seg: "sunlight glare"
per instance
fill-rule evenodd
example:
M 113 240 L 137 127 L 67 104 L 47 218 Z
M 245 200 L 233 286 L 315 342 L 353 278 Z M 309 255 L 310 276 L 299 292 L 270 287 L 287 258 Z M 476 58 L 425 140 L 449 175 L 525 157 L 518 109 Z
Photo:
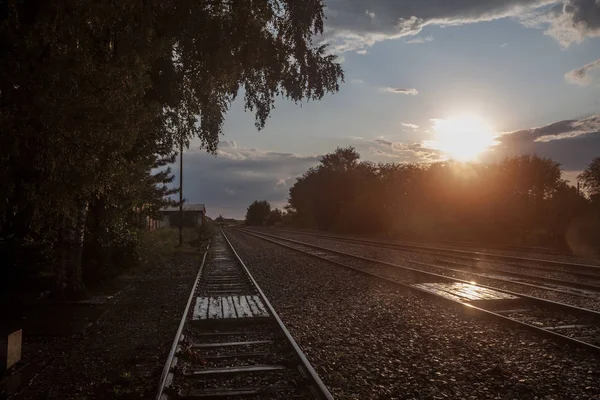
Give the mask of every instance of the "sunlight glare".
M 476 116 L 464 116 L 445 119 L 437 119 L 433 120 L 434 124 L 435 138 L 433 142 L 433 147 L 444 152 L 451 158 L 460 161 L 475 161 L 480 154 L 497 144 L 493 130 L 484 120 Z

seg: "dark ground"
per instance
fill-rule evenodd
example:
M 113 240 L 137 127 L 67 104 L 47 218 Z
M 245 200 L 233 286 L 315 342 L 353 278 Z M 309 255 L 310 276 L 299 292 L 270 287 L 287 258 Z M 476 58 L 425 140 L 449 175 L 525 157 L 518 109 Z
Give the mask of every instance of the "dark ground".
M 169 261 L 128 271 L 110 283 L 94 289 L 87 303 L 56 304 L 46 303 L 27 308 L 27 318 L 23 320 L 24 341 L 23 346 L 23 360 L 9 376 L 3 376 L 0 382 L 0 399 L 118 399 L 153 398 L 165 360 L 173 339 L 199 265 L 199 254 L 192 252 L 178 254 Z

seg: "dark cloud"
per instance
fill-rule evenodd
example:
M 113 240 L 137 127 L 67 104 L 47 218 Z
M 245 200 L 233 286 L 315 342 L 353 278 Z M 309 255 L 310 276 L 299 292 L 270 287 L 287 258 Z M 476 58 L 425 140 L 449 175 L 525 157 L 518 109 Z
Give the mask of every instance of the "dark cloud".
M 334 52 L 341 52 L 360 49 L 382 40 L 418 34 L 427 25 L 449 26 L 488 21 L 508 17 L 515 17 L 528 26 L 546 29 L 546 33 L 554 37 L 565 46 L 573 42 L 578 42 L 587 36 L 596 36 L 600 34 L 600 2 L 595 0 L 413 0 L 327 0 L 327 9 L 326 40 L 330 43 Z
M 581 67 L 568 72 L 565 76 L 567 82 L 579 85 L 584 86 L 588 85 L 592 83 L 592 79 L 591 75 L 593 70 L 600 69 L 600 58 L 587 64 Z
M 220 148 L 216 156 L 210 155 L 200 150 L 196 151 L 192 150 L 184 153 L 184 196 L 190 203 L 206 203 L 208 215 L 214 218 L 220 214 L 231 217 L 243 218 L 247 207 L 253 200 L 268 200 L 274 206 L 279 207 L 286 202 L 290 186 L 294 183 L 296 178 L 318 163 L 318 156 L 309 156 L 303 157 L 289 153 L 267 152 L 255 149 L 238 148 L 234 141 L 221 141 Z M 179 169 L 174 166 L 173 171 L 176 176 L 173 186 L 178 186 L 178 175 Z
M 498 138 L 499 143 L 489 157 L 498 158 L 526 154 L 536 154 L 551 158 L 561 164 L 566 171 L 578 171 L 584 169 L 594 157 L 600 156 L 600 115 L 594 115 L 584 118 L 559 121 L 548 125 L 506 133 Z
M 385 139 L 375 139 L 374 142 L 385 146 L 390 146 L 390 148 L 393 144 L 393 142 Z

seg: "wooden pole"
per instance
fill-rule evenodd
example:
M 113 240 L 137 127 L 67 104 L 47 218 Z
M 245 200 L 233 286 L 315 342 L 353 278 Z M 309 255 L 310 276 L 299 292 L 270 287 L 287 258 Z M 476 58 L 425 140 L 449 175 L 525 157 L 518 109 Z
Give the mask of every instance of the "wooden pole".
M 183 135 L 180 140 L 180 184 L 179 207 L 179 242 L 179 246 L 182 247 L 182 240 L 183 218 Z

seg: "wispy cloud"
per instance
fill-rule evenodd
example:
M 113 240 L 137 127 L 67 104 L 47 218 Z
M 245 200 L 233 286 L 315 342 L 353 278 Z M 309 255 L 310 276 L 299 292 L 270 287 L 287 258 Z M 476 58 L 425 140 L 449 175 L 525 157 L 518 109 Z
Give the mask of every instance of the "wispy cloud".
M 330 43 L 333 52 L 354 51 L 362 49 L 380 41 L 419 35 L 427 26 L 455 26 L 496 20 L 511 17 L 515 18 L 528 28 L 544 29 L 544 33 L 552 37 L 564 47 L 583 41 L 587 37 L 600 36 L 600 2 L 596 0 L 498 0 L 492 1 L 470 0 L 359 0 L 346 1 L 329 0 L 326 9 L 325 41 Z M 412 43 L 423 43 L 421 38 L 408 40 Z
M 504 48 L 508 46 L 508 43 L 504 43 L 499 47 Z
M 400 88 L 388 87 L 384 87 L 380 89 L 380 91 L 398 94 L 412 95 L 416 95 L 419 93 L 417 89 L 413 88 Z
M 416 130 L 419 126 L 415 124 L 407 123 L 401 123 L 402 126 Z
M 407 44 L 420 44 L 434 41 L 434 37 L 432 36 L 423 37 L 421 36 L 422 37 L 417 37 L 413 39 L 406 41 Z
M 354 84 L 360 85 L 365 83 L 364 80 L 360 79 L 353 79 L 350 81 L 353 85 Z
M 579 68 L 570 71 L 565 74 L 565 78 L 568 83 L 574 84 L 582 86 L 586 86 L 591 84 L 593 80 L 591 75 L 592 75 L 594 70 L 600 69 L 600 58 L 587 64 Z
M 362 49 L 355 52 L 360 55 L 364 55 L 367 54 L 367 50 L 366 49 Z

